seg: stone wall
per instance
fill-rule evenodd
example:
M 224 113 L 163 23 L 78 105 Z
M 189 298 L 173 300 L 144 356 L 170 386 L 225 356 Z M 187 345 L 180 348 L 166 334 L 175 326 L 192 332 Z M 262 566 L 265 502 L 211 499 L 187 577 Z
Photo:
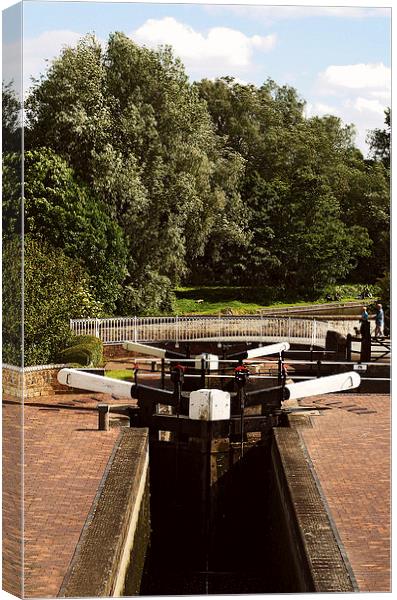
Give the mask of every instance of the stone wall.
M 57 380 L 57 372 L 66 365 L 55 365 L 50 365 L 21 368 L 10 365 L 3 365 L 2 372 L 2 389 L 3 397 L 29 398 L 48 395 L 57 392 L 66 392 L 72 390 L 69 387 L 59 384 Z

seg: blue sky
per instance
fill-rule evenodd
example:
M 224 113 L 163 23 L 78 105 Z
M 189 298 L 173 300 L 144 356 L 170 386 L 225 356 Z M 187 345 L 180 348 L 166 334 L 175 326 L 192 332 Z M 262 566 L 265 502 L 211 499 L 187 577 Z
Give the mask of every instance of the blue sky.
M 307 103 L 307 115 L 331 113 L 341 117 L 345 123 L 355 123 L 358 133 L 356 143 L 366 153 L 365 138 L 367 130 L 383 126 L 385 106 L 390 105 L 391 79 L 390 65 L 391 61 L 390 43 L 391 12 L 388 8 L 364 7 L 329 7 L 296 5 L 292 6 L 226 5 L 92 2 L 31 1 L 24 2 L 24 88 L 28 88 L 30 78 L 45 70 L 45 59 L 50 59 L 58 53 L 63 45 L 73 45 L 82 34 L 93 31 L 104 44 L 111 31 L 123 31 L 139 43 L 153 47 L 166 43 L 171 44 L 184 63 L 191 79 L 230 75 L 241 81 L 259 85 L 269 77 L 281 85 L 286 83 L 295 87 Z M 7 44 L 12 45 L 11 34 L 5 33 L 3 51 Z M 5 66 L 3 76 L 8 74 Z

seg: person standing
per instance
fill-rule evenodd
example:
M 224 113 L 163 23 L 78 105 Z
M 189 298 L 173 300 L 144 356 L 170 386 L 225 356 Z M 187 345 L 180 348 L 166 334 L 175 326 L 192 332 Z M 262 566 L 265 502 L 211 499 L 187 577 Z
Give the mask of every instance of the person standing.
M 369 319 L 369 315 L 367 311 L 367 307 L 365 306 L 363 306 L 362 309 L 361 317 L 361 321 L 367 321 Z
M 369 321 L 369 315 L 367 311 L 367 307 L 363 305 L 361 314 L 360 319 L 361 324 L 360 329 L 361 334 L 363 334 L 363 332 L 368 325 L 367 324 Z
M 384 312 L 382 306 L 379 302 L 376 306 L 375 325 L 375 334 L 374 332 L 375 337 L 383 336 L 384 322 Z

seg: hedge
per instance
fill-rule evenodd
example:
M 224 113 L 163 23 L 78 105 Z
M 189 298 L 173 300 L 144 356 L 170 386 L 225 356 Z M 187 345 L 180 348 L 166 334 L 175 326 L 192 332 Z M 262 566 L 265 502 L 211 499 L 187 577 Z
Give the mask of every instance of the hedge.
M 103 361 L 103 345 L 101 340 L 94 336 L 83 335 L 79 336 L 75 336 L 71 341 L 71 345 L 59 353 L 59 361 L 63 363 L 74 363 L 83 366 L 91 366 L 96 367 L 102 365 Z

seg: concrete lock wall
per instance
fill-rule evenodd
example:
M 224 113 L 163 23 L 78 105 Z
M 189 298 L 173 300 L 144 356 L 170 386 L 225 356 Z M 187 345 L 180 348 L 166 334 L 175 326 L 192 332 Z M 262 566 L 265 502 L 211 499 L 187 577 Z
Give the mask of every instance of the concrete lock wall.
M 140 582 L 150 531 L 149 520 L 148 434 L 147 429 L 122 429 L 99 489 L 59 593 L 58 597 L 95 597 L 120 596 L 126 591 L 131 596 L 139 593 Z

